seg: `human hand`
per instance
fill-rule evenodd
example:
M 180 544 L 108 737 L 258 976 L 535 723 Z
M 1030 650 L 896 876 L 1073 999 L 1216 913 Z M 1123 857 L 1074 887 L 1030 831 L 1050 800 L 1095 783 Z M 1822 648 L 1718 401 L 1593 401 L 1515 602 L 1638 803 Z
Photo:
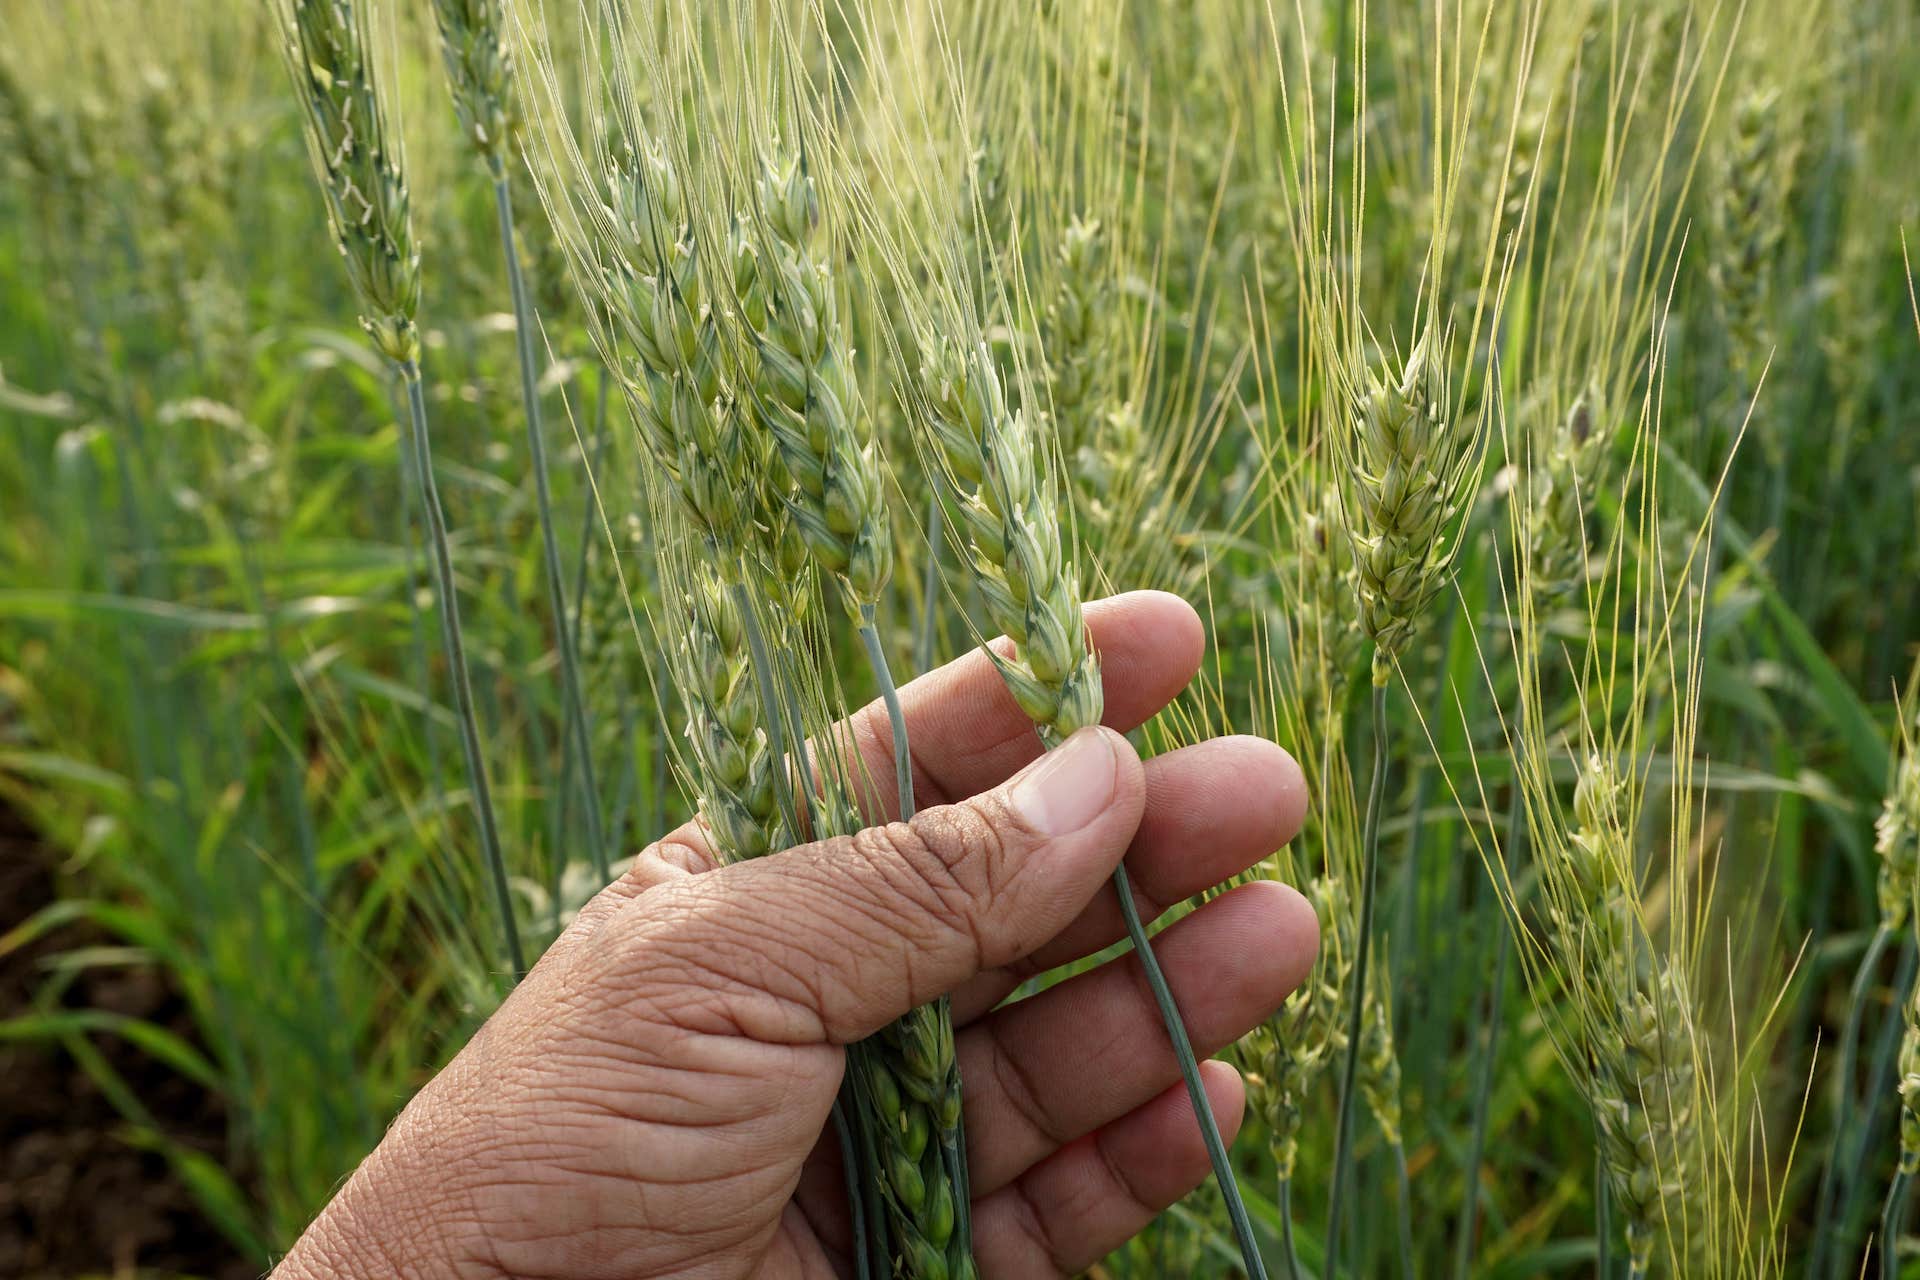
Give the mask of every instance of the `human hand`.
M 1054 1277 L 1084 1269 L 1206 1176 L 1209 1164 L 1165 1033 L 1137 963 L 1129 954 L 1006 1007 L 995 1007 L 1027 977 L 1100 950 L 1124 932 L 1108 877 L 1124 853 L 1145 917 L 1243 871 L 1296 833 L 1307 802 L 1299 769 L 1281 748 L 1255 738 L 1213 739 L 1142 763 L 1120 733 L 1150 718 L 1194 676 L 1204 644 L 1198 617 L 1174 596 L 1138 592 L 1089 606 L 1085 614 L 1104 664 L 1107 728 L 1083 730 L 1047 757 L 985 655 L 975 651 L 903 689 L 920 811 L 914 819 L 719 868 L 692 823 L 641 853 L 628 872 L 594 899 L 449 1067 L 427 1085 L 275 1272 L 276 1277 L 827 1277 L 853 1274 L 838 1152 L 827 1125 L 851 1044 L 917 1005 L 951 992 L 967 1128 L 975 1251 L 984 1277 Z M 1315 914 L 1293 889 L 1262 881 L 1225 893 L 1163 932 L 1156 947 L 1198 1053 L 1216 1052 L 1266 1017 L 1305 976 L 1316 946 Z M 887 806 L 893 776 L 886 716 L 875 705 L 854 717 L 853 735 Z M 1205 1062 L 1203 1080 L 1224 1133 L 1237 1131 L 1245 1096 L 1233 1067 Z

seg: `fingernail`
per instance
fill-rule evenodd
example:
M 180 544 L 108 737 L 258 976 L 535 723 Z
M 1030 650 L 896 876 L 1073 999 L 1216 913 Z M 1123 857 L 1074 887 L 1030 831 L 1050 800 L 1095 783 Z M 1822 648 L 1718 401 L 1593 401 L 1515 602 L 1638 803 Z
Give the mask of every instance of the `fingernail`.
M 1033 763 L 1012 781 L 1007 794 L 1010 806 L 1029 827 L 1043 836 L 1058 837 L 1080 830 L 1111 804 L 1116 774 L 1113 750 L 1104 733 L 1095 728 L 1078 730 L 1061 745 Z

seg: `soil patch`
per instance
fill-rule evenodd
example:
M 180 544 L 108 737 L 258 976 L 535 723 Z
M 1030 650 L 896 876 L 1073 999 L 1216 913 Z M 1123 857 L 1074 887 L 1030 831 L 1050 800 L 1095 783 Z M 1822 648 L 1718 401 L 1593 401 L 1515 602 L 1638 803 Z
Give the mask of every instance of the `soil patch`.
M 259 1274 L 205 1219 L 160 1155 L 135 1149 L 123 1139 L 124 1124 L 111 1103 L 59 1045 L 0 1043 L 0 1276 L 47 1280 L 86 1276 L 188 1276 L 243 1280 Z M 92 1042 L 174 1139 L 224 1161 L 228 1126 L 221 1100 L 114 1037 L 98 1036 Z M 94 971 L 76 980 L 63 997 L 64 1006 L 100 1008 L 152 1021 L 192 1040 L 192 1029 L 182 1002 L 162 973 L 148 966 Z M 0 804 L 0 934 L 55 899 L 55 854 L 15 814 Z M 28 1011 L 48 975 L 42 961 L 58 952 L 107 941 L 82 928 L 68 928 L 0 959 L 0 1020 Z

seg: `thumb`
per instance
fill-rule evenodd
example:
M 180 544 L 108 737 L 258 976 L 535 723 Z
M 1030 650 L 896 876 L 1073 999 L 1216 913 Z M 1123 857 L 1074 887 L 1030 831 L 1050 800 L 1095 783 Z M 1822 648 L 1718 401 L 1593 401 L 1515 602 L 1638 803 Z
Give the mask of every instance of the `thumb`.
M 670 984 L 699 999 L 670 999 L 655 1006 L 704 1024 L 688 1028 L 783 1043 L 852 1042 L 985 969 L 1005 965 L 1046 943 L 1084 909 L 1125 853 L 1143 814 L 1145 787 L 1143 767 L 1128 740 L 1108 728 L 1083 729 L 999 787 L 958 804 L 929 808 L 917 816 L 661 886 L 619 914 L 610 929 L 623 983 Z

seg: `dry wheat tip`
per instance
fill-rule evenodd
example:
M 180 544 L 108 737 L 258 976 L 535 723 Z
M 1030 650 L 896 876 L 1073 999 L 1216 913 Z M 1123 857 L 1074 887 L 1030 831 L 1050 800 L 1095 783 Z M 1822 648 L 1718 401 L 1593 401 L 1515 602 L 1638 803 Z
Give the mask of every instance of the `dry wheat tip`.
M 1408 646 L 1433 599 L 1443 586 L 1454 556 L 1451 525 L 1467 494 L 1469 470 L 1477 459 L 1476 434 L 1449 420 L 1448 385 L 1441 354 L 1429 332 L 1416 343 L 1395 379 L 1370 370 L 1353 403 L 1350 436 L 1345 442 L 1346 484 L 1343 496 L 1356 570 L 1356 589 L 1362 629 L 1375 644 L 1373 682 L 1384 686 L 1396 660 Z
M 496 176 L 501 175 L 517 124 L 512 83 L 512 59 L 506 40 L 506 16 L 502 0 L 432 0 L 441 42 L 442 54 L 457 113 L 465 135 Z
M 968 563 L 993 621 L 1016 643 L 1016 658 L 996 663 L 1017 703 L 1049 739 L 1063 739 L 1079 728 L 1098 723 L 1103 707 L 1098 659 L 1087 645 L 1077 581 L 1064 556 L 1053 484 L 1036 460 L 1036 444 L 1025 411 L 1009 411 L 996 368 L 983 342 L 969 350 L 942 339 L 930 344 L 920 380 L 931 433 L 940 450 L 949 499 L 969 549 Z
M 409 191 L 401 153 L 369 74 L 370 42 L 364 15 L 348 0 L 287 0 L 284 27 L 287 60 L 301 103 L 307 144 L 324 196 L 331 230 L 362 308 L 361 323 L 383 355 L 402 365 L 414 363 L 420 352 L 415 320 L 420 294 L 419 254 L 411 228 Z
M 855 607 L 876 605 L 891 573 L 893 556 L 881 469 L 849 370 L 848 353 L 838 323 L 830 272 L 811 247 L 818 216 L 813 184 L 795 155 L 777 155 L 764 161 L 755 189 L 761 243 L 743 308 L 758 356 L 757 405 L 760 419 L 773 441 L 792 490 L 787 500 L 799 532 L 821 568 L 840 576 Z

